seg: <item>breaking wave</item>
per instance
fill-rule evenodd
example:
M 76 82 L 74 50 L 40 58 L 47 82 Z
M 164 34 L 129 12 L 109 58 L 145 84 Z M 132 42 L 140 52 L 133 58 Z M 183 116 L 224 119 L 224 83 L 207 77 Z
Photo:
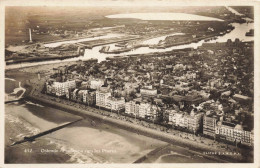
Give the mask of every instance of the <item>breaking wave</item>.
M 21 118 L 14 116 L 10 114 L 6 114 L 5 117 L 5 118 L 8 122 L 18 124 L 28 132 L 28 135 L 26 136 L 30 135 L 34 135 L 40 133 L 40 129 L 38 128 L 37 128 L 25 120 Z M 20 135 L 17 135 L 17 139 L 18 138 L 22 137 L 22 134 L 18 134 Z
M 109 163 L 104 160 L 101 159 L 94 155 L 96 154 L 92 152 L 80 151 L 82 150 L 77 150 L 70 146 L 70 144 L 64 140 L 60 139 L 56 139 L 51 137 L 45 137 L 46 140 L 50 142 L 47 144 L 46 145 L 54 144 L 60 152 L 64 153 L 70 156 L 70 159 L 66 161 L 69 163 Z M 25 119 L 14 116 L 10 114 L 6 114 L 5 117 L 6 121 L 20 126 L 20 128 L 21 128 L 25 130 L 23 131 L 16 136 L 15 139 L 22 139 L 26 136 L 31 136 L 40 133 L 41 131 L 40 129 L 31 124 L 27 121 Z

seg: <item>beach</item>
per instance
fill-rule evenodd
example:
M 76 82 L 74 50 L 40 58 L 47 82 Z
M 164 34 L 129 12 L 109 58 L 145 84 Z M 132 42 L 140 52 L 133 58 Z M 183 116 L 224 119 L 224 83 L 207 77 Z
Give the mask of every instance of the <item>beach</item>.
M 23 136 L 27 136 L 34 135 L 45 130 L 55 127 L 62 123 L 72 121 L 78 119 L 79 117 L 59 110 L 35 104 L 31 103 L 27 104 L 6 105 L 6 132 L 5 141 L 6 163 L 43 163 L 47 162 L 56 163 L 125 163 L 131 163 L 152 150 L 167 143 L 161 141 L 140 135 L 130 134 L 126 131 L 103 123 L 98 123 L 94 126 L 90 125 L 92 120 L 87 119 L 82 122 L 76 124 L 53 133 L 37 139 L 36 141 L 31 143 L 29 142 L 11 147 L 12 142 L 22 139 Z M 49 116 L 51 112 L 53 116 Z
M 91 126 L 92 119 L 87 119 L 82 122 L 38 139 L 32 143 L 26 143 L 12 147 L 8 147 L 15 141 L 21 140 L 25 136 L 30 136 L 57 126 L 60 124 L 73 121 L 80 118 L 79 116 L 73 115 L 60 110 L 44 106 L 27 101 L 26 103 L 19 103 L 7 104 L 5 112 L 6 132 L 5 140 L 6 146 L 5 150 L 6 154 L 5 163 L 42 163 L 46 162 L 61 163 L 59 162 L 78 163 L 131 163 L 143 155 L 157 147 L 166 143 L 143 136 L 130 135 L 125 131 L 97 121 L 95 127 Z M 16 85 L 8 85 L 5 90 L 11 90 Z M 24 152 L 28 149 L 28 150 L 32 149 L 32 152 Z M 49 153 L 48 150 L 55 150 Z M 52 155 L 51 159 L 48 158 Z

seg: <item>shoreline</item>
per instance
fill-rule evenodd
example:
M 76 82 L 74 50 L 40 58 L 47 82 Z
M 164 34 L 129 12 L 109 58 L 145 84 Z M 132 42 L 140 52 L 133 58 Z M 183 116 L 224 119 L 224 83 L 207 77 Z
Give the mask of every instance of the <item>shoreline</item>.
M 80 163 L 132 163 L 140 157 L 146 154 L 155 148 L 166 145 L 166 143 L 158 140 L 143 136 L 137 136 L 122 129 L 118 129 L 113 126 L 103 123 L 96 122 L 96 126 L 92 124 L 91 120 L 89 118 L 79 123 L 60 130 L 56 132 L 37 139 L 34 143 L 25 143 L 22 145 L 15 145 L 10 148 L 6 146 L 7 153 L 6 157 L 12 160 L 9 161 L 24 163 L 15 153 L 13 156 L 19 159 L 11 159 L 12 154 L 8 154 L 11 151 L 15 152 L 18 149 L 24 148 L 24 145 L 33 150 L 32 154 L 36 155 L 30 159 L 38 158 L 45 153 L 40 153 L 40 149 L 49 149 L 57 150 L 60 152 L 54 152 L 55 155 L 53 159 L 59 158 L 63 158 L 61 155 L 68 153 L 73 159 L 78 155 L 71 152 L 76 150 L 79 155 Z M 42 131 L 63 123 L 76 120 L 80 117 L 50 107 L 42 106 L 40 108 L 38 104 L 26 104 L 21 105 L 7 105 L 11 107 L 8 108 L 6 124 L 6 128 L 12 127 L 14 130 L 8 130 L 6 138 L 7 145 L 11 143 L 9 137 L 16 141 L 22 139 L 21 132 L 16 132 L 17 129 L 28 128 L 20 125 L 23 123 L 10 122 L 10 116 L 14 116 L 15 121 L 17 117 L 26 123 L 30 123 L 30 129 L 38 128 Z M 22 134 L 28 136 L 36 134 L 38 132 L 32 133 L 28 132 Z M 41 140 L 47 140 L 48 142 L 38 146 Z M 55 147 L 49 146 L 49 143 L 53 143 L 59 145 Z M 22 154 L 21 158 L 28 158 L 27 154 Z M 121 158 L 122 154 L 129 154 L 129 156 Z M 48 158 L 41 160 L 38 162 L 47 162 Z M 23 114 L 19 112 L 19 108 L 21 111 L 25 110 Z M 110 154 L 109 150 L 113 150 L 114 152 Z M 47 114 L 49 114 L 47 118 L 43 117 Z M 88 160 L 89 157 L 95 160 Z M 53 117 L 50 117 L 51 113 L 53 113 Z M 79 139 L 84 139 L 87 141 L 82 141 Z M 53 157 L 47 153 L 48 157 Z M 99 151 L 104 149 L 103 153 Z M 74 137 L 81 137 L 78 139 Z M 57 161 L 56 163 L 63 163 Z M 51 123 L 49 124 L 43 124 L 45 123 Z M 93 139 L 97 139 L 94 142 Z M 94 153 L 93 157 L 91 153 Z
M 178 146 L 190 151 L 191 149 L 192 153 L 194 153 L 202 155 L 202 156 L 211 160 L 216 160 L 221 163 L 230 162 L 238 162 L 242 163 L 246 162 L 242 156 L 223 155 L 219 154 L 220 155 L 209 156 L 202 153 L 205 152 L 216 152 L 214 151 L 220 152 L 224 154 L 227 151 L 220 149 L 215 149 L 211 147 L 204 145 L 200 143 L 193 142 L 185 139 L 182 139 L 176 136 L 168 134 L 164 132 L 159 131 L 139 125 L 137 125 L 120 120 L 104 116 L 91 111 L 96 110 L 103 111 L 101 110 L 90 107 L 89 106 L 87 110 L 80 109 L 64 104 L 41 98 L 34 96 L 30 95 L 25 98 L 31 101 L 38 103 L 62 110 L 69 113 L 83 117 L 89 117 L 92 119 L 100 120 L 108 124 L 119 127 L 122 129 L 149 137 L 164 141 L 165 142 Z
M 6 119 L 5 120 L 5 131 L 6 129 L 5 142 L 4 152 L 5 154 L 4 163 L 7 164 L 26 164 L 47 163 L 52 163 L 65 162 L 69 160 L 71 156 L 64 152 L 65 153 L 53 153 L 53 157 L 49 157 L 40 151 L 39 146 L 44 146 L 51 149 L 53 148 L 57 148 L 58 147 L 54 144 L 50 144 L 47 139 L 39 139 L 38 138 L 37 143 L 25 143 L 21 146 L 11 147 L 9 146 L 12 141 L 10 137 L 14 140 L 13 138 L 17 138 L 17 134 L 24 135 L 29 131 L 28 128 L 22 127 L 21 127 L 19 123 L 17 123 L 11 122 Z M 25 149 L 33 149 L 33 152 L 25 152 Z

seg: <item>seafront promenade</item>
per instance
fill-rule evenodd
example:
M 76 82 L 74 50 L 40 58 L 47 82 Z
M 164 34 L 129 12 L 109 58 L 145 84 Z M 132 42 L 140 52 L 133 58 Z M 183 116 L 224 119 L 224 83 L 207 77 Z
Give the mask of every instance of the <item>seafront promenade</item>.
M 218 142 L 202 137 L 198 137 L 192 134 L 190 134 L 171 129 L 169 130 L 164 129 L 164 127 L 149 123 L 145 121 L 137 120 L 127 116 L 118 115 L 117 113 L 112 113 L 108 111 L 92 107 L 62 99 L 57 98 L 41 93 L 43 85 L 44 79 L 39 80 L 35 79 L 26 84 L 28 84 L 31 86 L 31 90 L 27 96 L 26 99 L 31 101 L 49 106 L 80 116 L 93 119 L 93 121 L 98 122 L 102 122 L 113 125 L 121 129 L 127 130 L 132 132 L 161 140 L 169 143 L 175 145 L 181 146 L 185 150 L 187 150 L 195 155 L 200 155 L 209 159 L 214 160 L 218 162 L 245 162 L 243 154 L 247 153 L 242 149 L 237 148 Z M 214 155 L 207 153 L 215 153 Z

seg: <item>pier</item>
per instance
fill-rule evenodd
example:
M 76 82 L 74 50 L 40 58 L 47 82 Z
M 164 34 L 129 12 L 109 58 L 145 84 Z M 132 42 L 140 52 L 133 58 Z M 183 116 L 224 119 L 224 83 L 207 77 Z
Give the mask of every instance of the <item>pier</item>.
M 59 130 L 66 127 L 78 122 L 84 120 L 84 118 L 71 122 L 67 123 L 51 129 L 45 131 L 29 137 L 24 137 L 24 139 L 19 141 L 15 142 L 9 146 L 12 146 L 27 142 L 31 142 L 35 141 L 35 139 L 40 137 L 51 133 Z
M 20 99 L 11 100 L 9 101 L 5 101 L 5 104 L 7 104 L 15 102 L 19 102 L 24 100 L 24 98 L 20 98 Z

